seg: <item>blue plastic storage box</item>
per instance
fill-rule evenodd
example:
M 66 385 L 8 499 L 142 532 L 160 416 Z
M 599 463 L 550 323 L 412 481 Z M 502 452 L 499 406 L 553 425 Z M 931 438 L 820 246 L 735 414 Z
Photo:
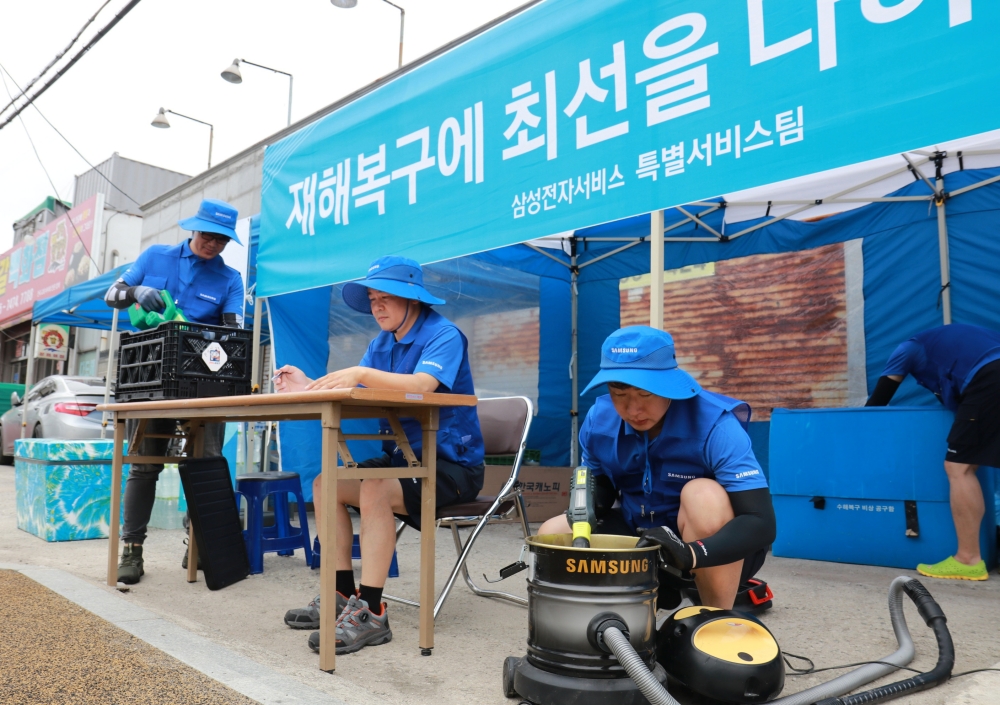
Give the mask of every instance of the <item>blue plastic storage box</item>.
M 779 556 L 914 569 L 918 563 L 936 563 L 957 551 L 957 540 L 949 505 L 949 484 L 943 466 L 947 436 L 953 420 L 952 412 L 939 408 L 915 407 L 877 407 L 869 408 L 793 410 L 775 409 L 770 422 L 770 484 L 777 520 L 777 534 L 772 553 Z M 981 552 L 989 568 L 996 565 L 995 471 L 991 468 L 980 468 L 979 478 L 983 487 L 986 510 L 980 536 Z

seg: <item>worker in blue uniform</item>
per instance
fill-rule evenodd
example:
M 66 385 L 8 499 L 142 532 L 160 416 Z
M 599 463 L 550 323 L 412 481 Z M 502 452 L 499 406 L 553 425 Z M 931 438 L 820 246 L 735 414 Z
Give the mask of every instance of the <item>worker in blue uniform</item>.
M 381 330 L 369 346 L 358 366 L 346 368 L 312 381 L 297 368 L 288 364 L 279 369 L 276 388 L 279 392 L 364 387 L 423 393 L 475 394 L 466 338 L 454 324 L 430 308 L 445 303 L 424 288 L 422 270 L 416 261 L 390 255 L 373 261 L 366 279 L 344 285 L 342 295 L 346 304 L 356 311 L 371 315 Z M 355 587 L 350 541 L 338 541 L 336 560 L 337 623 L 336 632 L 336 655 L 352 653 L 366 646 L 387 643 L 392 636 L 382 595 L 395 546 L 395 514 L 414 527 L 420 529 L 421 483 L 419 479 L 387 479 L 341 480 L 338 485 L 338 504 L 333 511 L 339 537 L 353 534 L 348 506 L 360 509 L 362 569 L 359 590 Z M 474 500 L 484 483 L 484 444 L 475 407 L 448 407 L 441 409 L 437 445 L 436 503 L 438 507 Z M 304 608 L 289 610 L 284 623 L 295 629 L 319 629 L 319 597 Z M 406 467 L 406 459 L 393 441 L 383 443 L 383 454 L 359 463 L 359 468 Z M 422 438 L 420 424 L 414 419 L 401 419 L 405 435 L 416 456 L 421 458 Z M 312 485 L 317 525 L 325 508 L 320 503 L 322 475 Z M 319 631 L 315 631 L 307 641 L 314 652 L 319 650 Z M 392 433 L 387 419 L 379 421 L 382 433 Z
M 591 469 L 596 485 L 597 533 L 640 536 L 638 546 L 659 545 L 665 562 L 679 572 L 692 573 L 703 605 L 731 609 L 741 585 L 745 585 L 763 565 L 767 550 L 775 536 L 775 518 L 766 479 L 754 455 L 746 428 L 752 411 L 746 403 L 702 389 L 690 375 L 678 367 L 671 334 L 641 325 L 617 329 L 603 343 L 600 370 L 583 392 L 607 383 L 609 394 L 598 398 L 587 414 L 579 434 L 583 465 Z M 559 515 L 543 523 L 538 534 L 571 532 L 566 515 Z M 672 607 L 671 600 L 662 600 L 665 586 L 661 586 L 661 606 Z
M 944 466 L 950 485 L 950 505 L 958 540 L 957 553 L 935 564 L 919 564 L 916 571 L 928 577 L 982 581 L 989 577 L 980 553 L 980 527 L 985 511 L 984 495 L 976 474 L 979 466 L 1000 467 L 1000 333 L 975 325 L 951 324 L 926 330 L 901 343 L 892 354 L 865 406 L 887 406 L 906 375 L 912 375 L 917 383 L 935 394 L 944 406 L 955 413 L 955 419 L 948 435 Z
M 193 235 L 176 246 L 154 245 L 142 252 L 134 264 L 106 291 L 105 302 L 114 309 L 123 309 L 137 303 L 146 311 L 163 311 L 166 305 L 160 292 L 166 289 L 189 321 L 203 324 L 242 327 L 244 289 L 240 273 L 225 264 L 220 255 L 231 239 L 239 243 L 235 230 L 238 211 L 224 201 L 204 199 L 195 216 L 179 221 L 179 226 Z M 123 553 L 118 569 L 118 582 L 136 584 L 144 573 L 143 545 L 155 498 L 156 483 L 163 465 L 132 464 L 126 484 L 124 499 Z M 204 456 L 221 456 L 225 425 L 217 422 L 204 425 Z M 139 450 L 129 449 L 134 454 L 149 456 L 166 456 L 169 439 L 144 437 Z M 172 434 L 177 426 L 174 420 L 152 419 L 147 422 L 147 434 Z M 137 420 L 128 420 L 126 424 L 127 438 L 132 438 L 137 426 Z M 181 567 L 187 567 L 186 549 Z

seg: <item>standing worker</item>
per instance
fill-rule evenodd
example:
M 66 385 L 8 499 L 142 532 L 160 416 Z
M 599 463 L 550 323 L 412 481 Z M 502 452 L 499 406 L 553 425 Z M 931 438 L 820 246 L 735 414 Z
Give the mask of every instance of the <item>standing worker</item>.
M 231 239 L 239 243 L 234 227 L 237 220 L 237 210 L 221 200 L 204 199 L 195 216 L 179 221 L 179 227 L 193 233 L 189 239 L 176 246 L 154 245 L 143 252 L 132 266 L 106 293 L 105 302 L 114 309 L 123 309 L 137 302 L 145 311 L 163 311 L 166 307 L 160 291 L 166 290 L 189 321 L 209 325 L 219 325 L 241 328 L 244 290 L 240 273 L 225 264 L 219 256 Z M 124 497 L 124 525 L 121 536 L 124 546 L 116 580 L 126 584 L 137 584 L 143 574 L 143 545 L 155 498 L 156 481 L 164 465 L 131 464 Z M 204 426 L 204 456 L 221 456 L 225 424 L 211 423 Z M 167 454 L 169 438 L 152 438 L 147 435 L 138 450 L 140 456 L 163 456 Z M 165 419 L 149 419 L 146 428 L 148 434 L 173 434 L 177 421 Z M 126 436 L 131 440 L 138 424 L 137 420 L 126 421 Z M 187 568 L 186 549 L 181 567 Z
M 978 326 L 963 324 L 950 324 L 921 332 L 899 345 L 890 358 L 865 406 L 886 406 L 907 374 L 912 375 L 917 383 L 935 394 L 944 406 L 955 413 L 955 419 L 948 436 L 944 467 L 950 486 L 950 504 L 958 541 L 957 553 L 935 564 L 918 564 L 917 571 L 924 576 L 951 579 L 983 581 L 989 576 L 980 552 L 979 531 L 985 511 L 984 495 L 976 474 L 979 466 L 1000 467 L 1000 333 Z

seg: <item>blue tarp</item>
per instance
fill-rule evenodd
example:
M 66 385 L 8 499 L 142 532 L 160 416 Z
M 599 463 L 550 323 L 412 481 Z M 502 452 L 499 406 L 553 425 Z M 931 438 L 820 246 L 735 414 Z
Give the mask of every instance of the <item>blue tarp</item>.
M 113 283 L 124 274 L 132 264 L 125 264 L 100 276 L 69 288 L 52 297 L 35 302 L 32 311 L 32 319 L 34 323 L 53 323 L 93 329 L 110 330 L 114 311 L 104 301 L 104 295 Z M 119 314 L 118 329 L 134 331 L 129 321 L 127 310 L 121 310 Z

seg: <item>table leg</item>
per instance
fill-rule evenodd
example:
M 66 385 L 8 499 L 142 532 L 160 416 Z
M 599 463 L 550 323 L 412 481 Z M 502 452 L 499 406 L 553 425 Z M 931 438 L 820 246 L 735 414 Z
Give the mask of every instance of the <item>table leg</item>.
M 336 640 L 335 632 L 337 616 L 333 607 L 336 603 L 337 539 L 336 511 L 338 492 L 338 473 L 337 452 L 340 435 L 341 405 L 336 402 L 324 406 L 322 412 L 322 463 L 321 467 L 322 479 L 321 502 L 323 522 L 317 529 L 322 547 L 320 600 L 322 606 L 320 610 L 320 669 L 331 674 L 336 668 L 335 644 Z
M 420 604 L 419 625 L 419 644 L 422 655 L 430 656 L 434 647 L 435 559 L 436 503 L 436 440 L 439 421 L 439 409 L 429 408 L 423 430 L 422 449 L 422 463 L 429 473 L 422 480 L 421 515 Z
M 198 548 L 193 527 L 189 528 L 188 547 L 188 555 L 187 582 L 192 583 L 197 582 L 198 560 Z M 202 457 L 204 453 L 204 427 L 202 423 L 192 422 L 191 427 L 192 456 L 198 458 Z
M 115 587 L 117 583 L 117 570 L 120 524 L 121 502 L 121 490 L 123 459 L 123 444 L 125 433 L 125 427 L 124 420 L 119 419 L 115 413 L 114 424 L 113 447 L 109 526 L 109 536 L 107 586 Z

